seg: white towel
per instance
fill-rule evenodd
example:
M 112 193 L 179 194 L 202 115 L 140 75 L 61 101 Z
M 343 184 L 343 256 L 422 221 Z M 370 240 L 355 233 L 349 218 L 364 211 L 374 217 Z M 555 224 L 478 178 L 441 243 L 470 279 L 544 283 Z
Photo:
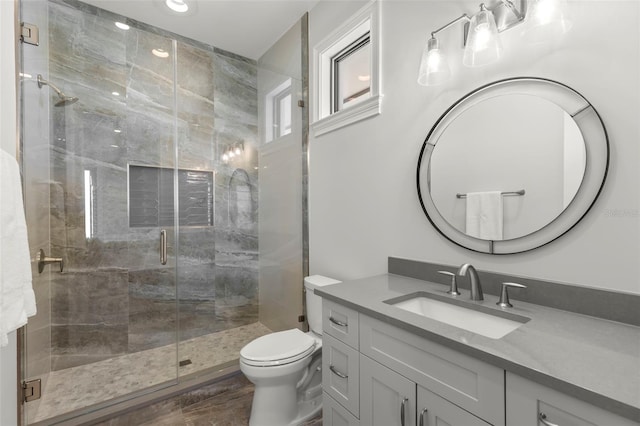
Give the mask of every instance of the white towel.
M 488 240 L 503 240 L 503 205 L 501 192 L 497 191 L 491 191 L 489 192 L 473 192 L 467 194 L 466 205 L 466 234 L 478 238 Z
M 36 311 L 35 297 L 32 287 L 32 280 L 31 267 L 19 168 L 15 159 L 0 148 L 0 347 L 8 345 L 7 334 L 26 324 L 28 317 L 35 315 Z

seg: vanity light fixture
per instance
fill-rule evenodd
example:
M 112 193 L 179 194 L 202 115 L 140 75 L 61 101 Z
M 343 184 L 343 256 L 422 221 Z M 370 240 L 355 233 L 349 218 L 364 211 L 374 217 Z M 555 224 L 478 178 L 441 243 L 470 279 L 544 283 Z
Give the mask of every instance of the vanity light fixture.
M 566 0 L 528 0 L 527 8 L 528 24 L 524 32 L 525 36 L 531 41 L 538 42 L 555 38 L 565 33 L 571 28 L 572 24 L 567 16 L 566 9 Z
M 480 6 L 480 11 L 471 18 L 467 34 L 467 38 L 463 56 L 463 65 L 470 67 L 476 67 L 492 63 L 498 60 L 502 50 L 502 46 L 498 37 L 498 31 L 493 13 L 489 11 L 483 2 Z
M 438 85 L 450 78 L 450 71 L 446 56 L 441 52 L 436 34 L 460 22 L 465 22 L 463 37 L 464 52 L 463 59 L 463 65 L 470 67 L 476 67 L 488 64 L 495 61 L 499 58 L 502 48 L 497 34 L 522 22 L 524 18 L 524 13 L 518 9 L 511 0 L 499 0 L 497 4 L 489 8 L 484 3 L 480 5 L 480 10 L 471 17 L 464 14 L 432 32 L 423 51 L 419 70 L 418 83 L 425 86 Z
M 440 51 L 438 40 L 433 35 L 428 40 L 423 52 L 419 70 L 418 82 L 420 85 L 429 86 L 440 84 L 450 78 L 451 72 L 445 56 Z
M 152 54 L 160 58 L 165 58 L 169 57 L 169 52 L 166 51 L 162 49 L 152 49 Z
M 237 156 L 240 156 L 244 151 L 244 144 L 242 143 L 238 143 L 240 144 L 235 144 L 227 147 L 221 157 L 222 161 L 225 163 L 229 162 L 232 159 Z
M 176 12 L 180 13 L 184 13 L 188 11 L 189 7 L 187 3 L 183 0 L 166 0 L 165 3 L 167 7 Z

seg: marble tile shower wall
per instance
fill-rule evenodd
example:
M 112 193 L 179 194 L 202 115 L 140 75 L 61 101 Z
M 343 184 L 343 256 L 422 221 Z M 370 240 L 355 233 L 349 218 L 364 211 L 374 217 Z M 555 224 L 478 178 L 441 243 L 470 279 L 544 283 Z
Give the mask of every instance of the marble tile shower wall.
M 52 252 L 65 257 L 66 272 L 53 275 L 51 309 L 52 369 L 57 370 L 159 346 L 258 321 L 257 159 L 257 72 L 255 62 L 199 43 L 177 38 L 140 23 L 126 32 L 114 26 L 115 15 L 73 1 L 49 1 L 50 79 L 71 95 L 81 98 L 73 107 L 52 108 L 51 139 L 51 216 Z M 128 218 L 128 164 L 215 171 L 214 227 L 180 227 L 177 244 L 170 238 L 170 262 L 165 266 L 159 265 L 158 228 L 130 228 Z M 244 155 L 227 164 L 219 156 L 229 144 L 244 144 Z M 92 176 L 92 215 L 85 208 L 85 174 Z M 162 59 L 151 54 L 152 48 L 170 52 L 169 58 Z M 174 107 L 174 81 L 177 89 L 177 112 Z M 173 52 L 178 57 L 174 76 Z

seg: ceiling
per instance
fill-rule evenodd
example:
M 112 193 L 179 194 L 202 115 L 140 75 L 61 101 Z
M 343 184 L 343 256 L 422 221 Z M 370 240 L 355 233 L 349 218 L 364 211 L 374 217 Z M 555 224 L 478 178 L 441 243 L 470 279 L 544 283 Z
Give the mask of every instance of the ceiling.
M 150 25 L 161 28 L 252 59 L 257 59 L 270 47 L 306 12 L 316 4 L 319 0 L 185 0 L 193 7 L 184 15 L 179 15 L 165 7 L 163 0 L 83 0 L 84 2 Z

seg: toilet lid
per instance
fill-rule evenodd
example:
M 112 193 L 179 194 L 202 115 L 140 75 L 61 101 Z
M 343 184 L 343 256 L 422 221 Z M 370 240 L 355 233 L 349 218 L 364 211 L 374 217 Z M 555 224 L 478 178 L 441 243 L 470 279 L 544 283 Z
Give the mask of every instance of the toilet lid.
M 249 343 L 241 349 L 240 354 L 244 361 L 253 365 L 277 365 L 289 363 L 305 357 L 314 350 L 316 340 L 298 329 L 292 329 L 284 331 L 272 333 L 258 338 Z

